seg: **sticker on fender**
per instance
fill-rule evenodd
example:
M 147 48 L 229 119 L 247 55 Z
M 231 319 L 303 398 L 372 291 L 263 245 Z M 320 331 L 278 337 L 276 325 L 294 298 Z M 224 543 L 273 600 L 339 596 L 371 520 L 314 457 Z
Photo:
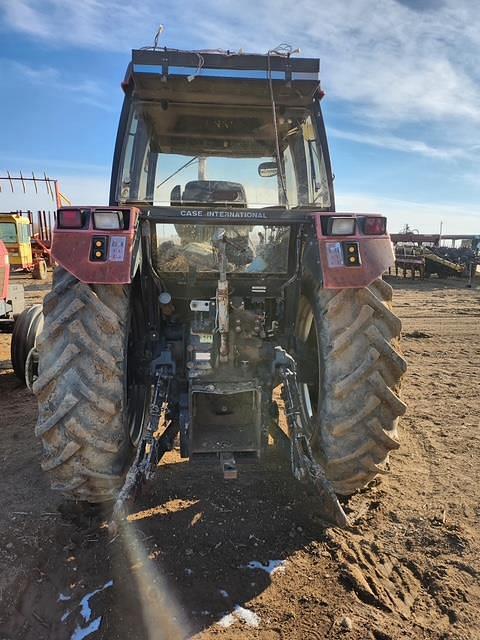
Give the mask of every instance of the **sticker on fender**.
M 344 261 L 342 247 L 340 242 L 327 242 L 326 244 L 327 262 L 329 267 L 331 268 L 344 266 Z
M 118 261 L 123 261 L 125 256 L 126 238 L 121 236 L 110 236 L 109 256 L 109 260 L 117 262 Z

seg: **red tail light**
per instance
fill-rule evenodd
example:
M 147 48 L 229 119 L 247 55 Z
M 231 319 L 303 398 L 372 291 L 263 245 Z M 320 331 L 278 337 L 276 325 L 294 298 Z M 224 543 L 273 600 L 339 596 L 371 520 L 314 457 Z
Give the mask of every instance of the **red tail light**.
M 385 235 L 386 231 L 386 217 L 365 217 L 364 220 L 363 230 L 365 235 Z
M 71 229 L 76 228 L 82 228 L 83 224 L 82 213 L 79 209 L 75 209 L 71 210 L 58 210 L 58 227 Z

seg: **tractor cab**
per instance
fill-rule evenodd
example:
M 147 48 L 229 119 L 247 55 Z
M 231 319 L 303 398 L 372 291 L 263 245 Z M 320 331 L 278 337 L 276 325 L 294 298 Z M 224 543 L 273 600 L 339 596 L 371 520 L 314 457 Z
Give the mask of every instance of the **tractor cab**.
M 313 206 L 318 210 L 333 210 L 333 188 L 326 138 L 320 108 L 319 61 L 314 59 L 296 59 L 281 55 L 227 55 L 166 50 L 135 50 L 124 81 L 125 99 L 118 135 L 112 175 L 110 200 L 112 205 L 135 203 L 144 205 L 167 206 L 179 200 L 177 194 L 184 190 L 184 202 L 190 205 L 242 206 L 252 208 Z M 217 181 L 222 184 L 215 198 L 205 196 Z M 192 181 L 203 181 L 203 188 L 193 188 Z
M 31 269 L 33 263 L 31 243 L 31 230 L 29 218 L 16 213 L 0 213 L 0 239 L 5 245 L 7 249 L 10 263 L 12 269 L 28 270 Z
M 244 283 L 261 274 L 276 284 L 275 291 L 291 277 L 296 262 L 294 242 L 296 211 L 334 211 L 333 185 L 326 137 L 320 106 L 319 61 L 275 54 L 257 55 L 162 50 L 135 50 L 123 84 L 125 99 L 117 140 L 112 174 L 110 206 L 136 206 L 148 217 L 151 228 L 153 266 L 177 297 L 187 297 L 192 272 L 199 288 L 210 295 L 214 292 L 219 271 L 220 249 L 224 245 L 226 273 Z M 222 234 L 222 244 L 217 239 L 218 233 Z

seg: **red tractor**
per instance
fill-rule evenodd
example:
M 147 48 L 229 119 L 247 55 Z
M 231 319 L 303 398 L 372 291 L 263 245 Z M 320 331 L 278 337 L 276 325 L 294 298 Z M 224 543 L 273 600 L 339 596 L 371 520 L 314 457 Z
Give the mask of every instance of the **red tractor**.
M 294 477 L 317 488 L 327 521 L 343 526 L 347 521 L 336 494 L 350 494 L 384 472 L 390 450 L 398 448 L 397 422 L 406 407 L 399 397 L 400 379 L 406 367 L 398 346 L 401 324 L 391 309 L 392 288 L 380 278 L 395 261 L 384 216 L 336 212 L 330 161 L 320 104 L 319 61 L 279 54 L 255 55 L 152 49 L 135 50 L 122 85 L 125 95 L 114 155 L 109 206 L 71 206 L 59 209 L 51 253 L 58 264 L 51 293 L 44 300 L 45 327 L 38 341 L 39 375 L 33 386 L 40 406 L 36 434 L 43 440 L 43 466 L 55 488 L 68 498 L 96 503 L 117 499 L 115 514 L 121 513 L 126 499 L 152 475 L 161 457 L 179 438 L 181 457 L 220 464 L 226 478 L 236 476 L 237 464 L 263 460 L 270 438 L 287 443 Z M 288 428 L 280 428 L 274 390 L 281 384 Z
M 24 290 L 22 284 L 10 284 L 10 272 L 9 253 L 4 243 L 0 239 L 0 332 L 13 332 L 11 343 L 11 359 L 13 368 L 16 375 L 21 381 L 31 385 L 31 378 L 28 374 L 29 369 L 33 375 L 34 360 L 36 359 L 35 350 L 36 339 L 43 326 L 42 306 L 38 304 L 25 308 Z

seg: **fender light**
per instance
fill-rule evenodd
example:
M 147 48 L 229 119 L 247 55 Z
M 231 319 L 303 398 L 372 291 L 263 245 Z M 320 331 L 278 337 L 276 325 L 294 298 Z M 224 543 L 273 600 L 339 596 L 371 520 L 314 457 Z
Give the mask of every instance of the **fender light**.
M 98 210 L 93 213 L 94 228 L 100 230 L 113 230 L 124 229 L 124 222 L 123 211 L 98 211 Z
M 69 209 L 60 209 L 58 212 L 58 227 L 67 229 L 82 228 L 83 226 L 83 218 L 81 210 L 77 209 L 67 210 Z
M 355 218 L 351 217 L 330 217 L 328 220 L 327 235 L 336 236 L 341 236 L 354 235 L 356 222 Z
M 365 217 L 363 223 L 363 231 L 365 235 L 386 235 L 386 217 Z

